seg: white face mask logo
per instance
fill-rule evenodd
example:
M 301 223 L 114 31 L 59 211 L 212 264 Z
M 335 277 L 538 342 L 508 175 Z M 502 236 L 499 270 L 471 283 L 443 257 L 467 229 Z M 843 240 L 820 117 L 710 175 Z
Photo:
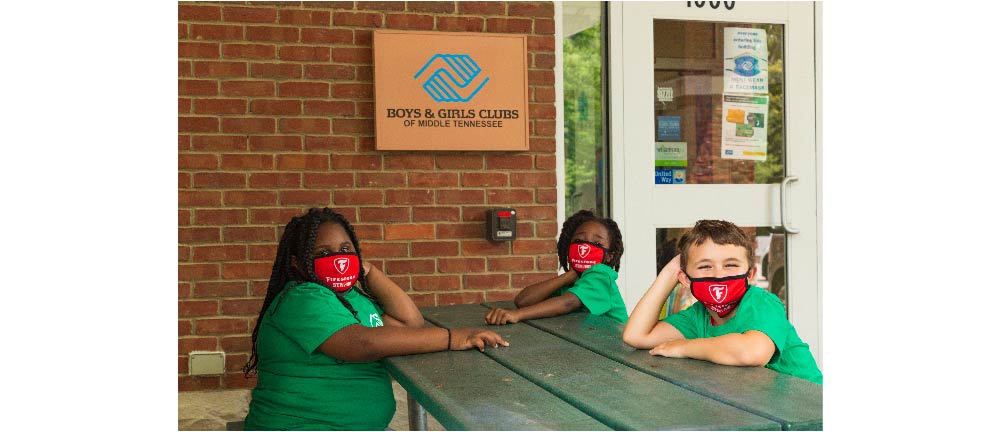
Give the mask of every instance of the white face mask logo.
M 728 286 L 723 284 L 723 285 L 709 285 L 709 291 L 715 301 L 721 303 L 727 296 Z
M 581 244 L 583 245 L 578 245 L 578 251 L 581 257 L 585 258 L 586 257 L 587 257 L 591 249 L 591 245 Z
M 334 260 L 334 264 L 337 271 L 341 274 L 345 274 L 346 271 L 349 264 L 349 258 L 338 258 Z

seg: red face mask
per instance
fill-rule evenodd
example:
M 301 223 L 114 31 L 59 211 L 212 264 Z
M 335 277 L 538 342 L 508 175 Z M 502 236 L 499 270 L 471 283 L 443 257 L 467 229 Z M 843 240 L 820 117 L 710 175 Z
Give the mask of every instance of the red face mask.
M 568 255 L 568 263 L 570 267 L 578 273 L 582 273 L 596 264 L 603 263 L 604 257 L 606 253 L 606 249 L 598 244 L 594 243 L 581 241 L 581 242 L 570 243 Z
M 360 272 L 360 261 L 358 255 L 354 253 L 345 253 L 341 252 L 327 255 L 314 259 L 314 270 L 321 283 L 337 292 L 344 292 L 350 289 L 358 279 Z
M 691 282 L 691 291 L 694 297 L 707 308 L 714 311 L 721 317 L 727 315 L 735 309 L 747 290 L 749 271 L 742 275 L 719 278 L 692 278 L 688 276 Z

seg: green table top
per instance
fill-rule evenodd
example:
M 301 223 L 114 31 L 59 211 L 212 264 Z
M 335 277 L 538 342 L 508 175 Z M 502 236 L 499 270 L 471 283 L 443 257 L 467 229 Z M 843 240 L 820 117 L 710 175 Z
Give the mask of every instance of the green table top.
M 540 329 L 630 367 L 697 393 L 780 423 L 783 430 L 822 430 L 822 386 L 817 384 L 761 367 L 756 368 L 724 366 L 693 359 L 673 359 L 649 355 L 647 350 L 635 350 L 622 342 L 621 337 L 623 325 L 612 320 L 583 312 L 556 317 L 526 321 L 528 325 Z M 512 302 L 486 303 L 490 307 L 513 308 Z
M 468 327 L 489 328 L 501 334 L 512 346 L 504 348 L 488 348 L 485 355 L 476 351 L 436 353 L 387 359 L 391 372 L 418 402 L 450 429 L 594 429 L 596 425 L 568 424 L 581 421 L 578 412 L 590 417 L 602 427 L 623 430 L 693 429 L 751 430 L 779 430 L 781 425 L 777 422 L 684 388 L 662 378 L 614 360 L 576 343 L 524 323 L 501 326 L 484 325 L 484 316 L 488 309 L 480 305 L 459 305 L 421 309 L 425 318 L 432 323 L 449 328 Z M 547 411 L 554 406 L 564 417 L 554 418 Z M 506 399 L 501 406 L 492 405 L 497 397 Z M 442 385 L 442 380 L 450 380 L 451 384 Z M 575 410 L 566 410 L 566 403 Z

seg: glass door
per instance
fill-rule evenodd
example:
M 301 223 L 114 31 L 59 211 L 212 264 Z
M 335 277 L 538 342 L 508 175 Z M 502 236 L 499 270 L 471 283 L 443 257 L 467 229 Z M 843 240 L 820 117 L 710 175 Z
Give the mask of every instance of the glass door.
M 612 101 L 612 215 L 623 228 L 626 248 L 620 281 L 630 311 L 674 251 L 676 239 L 699 219 L 726 219 L 744 228 L 756 242 L 757 285 L 781 297 L 800 336 L 810 345 L 817 360 L 821 362 L 818 183 L 814 7 L 812 3 L 749 2 L 612 3 L 610 33 Z M 678 288 L 665 305 L 664 314 L 674 313 L 694 302 L 689 294 Z

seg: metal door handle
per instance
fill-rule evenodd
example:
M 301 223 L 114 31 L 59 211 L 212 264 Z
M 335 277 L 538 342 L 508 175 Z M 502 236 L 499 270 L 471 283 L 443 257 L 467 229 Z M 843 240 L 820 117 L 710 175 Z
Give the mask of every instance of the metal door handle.
M 782 181 L 780 185 L 780 213 L 781 231 L 787 234 L 796 234 L 800 232 L 798 228 L 793 228 L 788 225 L 786 217 L 787 213 L 787 188 L 789 183 L 798 180 L 797 176 L 786 176 Z

